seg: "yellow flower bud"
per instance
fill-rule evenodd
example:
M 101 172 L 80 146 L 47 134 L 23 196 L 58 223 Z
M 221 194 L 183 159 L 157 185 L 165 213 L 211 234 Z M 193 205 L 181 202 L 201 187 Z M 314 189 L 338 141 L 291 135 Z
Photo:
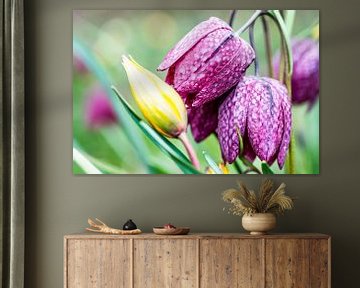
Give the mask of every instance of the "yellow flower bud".
M 130 57 L 130 59 L 125 56 L 122 57 L 122 62 L 127 74 L 132 94 L 136 102 L 147 121 L 159 132 L 168 137 L 177 137 L 186 130 L 187 124 L 187 112 L 183 101 L 178 93 L 173 88 L 158 77 L 143 67 Z
M 223 174 L 230 174 L 230 172 L 227 166 L 223 163 L 219 163 L 218 166 L 220 170 L 221 170 Z M 210 167 L 207 167 L 205 173 L 208 174 L 215 174 L 214 170 Z

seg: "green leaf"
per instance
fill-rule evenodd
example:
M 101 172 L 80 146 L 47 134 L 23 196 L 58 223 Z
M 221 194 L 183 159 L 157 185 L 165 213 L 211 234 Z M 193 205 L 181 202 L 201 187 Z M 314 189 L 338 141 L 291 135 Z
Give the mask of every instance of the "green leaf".
M 128 172 L 115 166 L 93 157 L 89 155 L 87 155 L 89 160 L 93 162 L 92 163 L 102 171 L 105 173 L 110 174 L 125 174 Z
M 192 165 L 193 164 L 188 164 L 178 160 L 171 155 L 170 156 L 170 157 L 183 172 L 185 174 L 202 174 L 201 172 L 195 169 Z
M 136 124 L 153 143 L 170 157 L 185 174 L 202 174 L 194 168 L 189 160 L 178 148 L 162 135 L 156 131 L 148 124 L 141 119 L 132 108 L 120 93 L 114 86 L 111 86 L 112 89 L 118 97 L 120 101 L 123 105 L 125 109 Z
M 152 172 L 154 174 L 168 174 L 168 170 L 167 170 L 162 167 L 154 165 L 151 166 Z
M 236 129 L 238 137 L 239 143 L 239 154 L 242 155 L 243 151 L 243 140 L 241 134 L 240 129 L 237 125 Z
M 80 55 L 88 67 L 97 78 L 107 93 L 107 95 L 112 103 L 126 135 L 127 140 L 130 141 L 136 152 L 138 157 L 142 164 L 146 167 L 149 172 L 151 172 L 150 166 L 148 158 L 148 150 L 143 140 L 140 136 L 138 132 L 134 129 L 133 125 L 125 115 L 123 106 L 119 103 L 115 97 L 113 97 L 112 91 L 110 88 L 111 82 L 108 75 L 101 65 L 96 61 L 96 59 L 89 48 L 83 43 L 81 41 L 74 37 L 73 42 L 73 49 L 75 54 Z
M 243 174 L 243 173 L 242 169 L 240 165 L 237 161 L 238 160 L 236 160 L 233 165 L 234 165 L 234 166 L 236 170 L 239 174 Z
M 293 66 L 291 43 L 287 27 L 281 14 L 279 10 L 269 10 L 269 12 L 275 19 L 279 28 L 282 38 L 285 42 L 285 47 L 288 61 L 287 65 L 287 72 L 290 76 L 292 74 Z
M 89 155 L 81 149 L 79 145 L 76 140 L 73 140 L 73 159 L 74 163 L 80 167 L 86 174 L 124 174 L 127 172 L 111 164 L 105 162 Z
M 212 170 L 213 170 L 215 174 L 223 174 L 223 173 L 216 163 L 211 157 L 212 156 L 208 155 L 204 150 L 203 153 L 205 159 L 209 165 Z
M 73 146 L 73 161 L 87 174 L 103 174 L 81 151 Z
M 263 175 L 264 174 L 274 174 L 274 173 L 271 169 L 266 162 L 262 162 L 261 165 Z
M 129 161 L 129 159 L 136 159 L 137 156 L 135 151 L 132 149 L 126 149 L 126 153 L 124 148 L 122 144 L 127 141 L 126 137 L 127 137 L 120 125 L 112 125 L 108 127 L 102 127 L 98 133 L 102 136 L 104 140 L 115 153 L 117 154 L 118 158 L 117 166 L 121 167 L 121 170 L 126 171 L 129 173 L 140 173 L 149 172 L 149 170 L 154 173 L 153 165 L 153 161 L 148 156 L 149 163 L 147 171 L 143 169 L 143 166 L 139 166 L 137 161 Z M 115 174 L 120 174 L 119 172 Z

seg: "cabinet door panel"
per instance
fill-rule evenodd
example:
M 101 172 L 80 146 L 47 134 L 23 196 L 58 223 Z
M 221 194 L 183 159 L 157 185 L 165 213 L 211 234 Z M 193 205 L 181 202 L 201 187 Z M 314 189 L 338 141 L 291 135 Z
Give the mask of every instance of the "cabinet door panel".
M 329 240 L 325 239 L 313 239 L 310 243 L 310 288 L 327 288 L 330 281 L 329 277 L 330 273 L 330 257 L 329 244 Z
M 310 240 L 304 239 L 266 239 L 266 265 L 265 263 L 266 271 L 266 288 L 286 288 L 290 287 L 295 288 L 300 288 L 309 287 L 310 273 L 310 261 L 309 252 Z
M 198 240 L 192 239 L 146 239 L 142 240 L 134 240 L 134 288 L 155 288 L 159 287 L 173 288 L 177 287 L 181 288 L 185 287 L 188 288 L 197 287 L 197 276 L 198 272 L 197 265 L 197 246 Z
M 67 241 L 67 273 L 65 287 L 70 288 L 127 288 L 131 287 L 131 251 L 130 240 L 78 240 L 72 239 Z
M 200 287 L 206 288 L 210 287 L 215 288 L 259 288 L 264 286 L 264 279 L 263 275 L 264 271 L 263 254 L 263 243 L 261 239 L 205 239 L 200 241 Z

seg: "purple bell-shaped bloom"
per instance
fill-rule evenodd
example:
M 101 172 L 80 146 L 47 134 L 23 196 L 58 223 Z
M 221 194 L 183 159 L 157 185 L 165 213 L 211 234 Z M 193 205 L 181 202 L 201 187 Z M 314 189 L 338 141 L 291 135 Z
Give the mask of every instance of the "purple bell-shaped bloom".
M 220 106 L 217 132 L 224 161 L 232 164 L 240 154 L 252 162 L 257 155 L 261 161 L 265 161 L 271 166 L 276 159 L 281 169 L 284 165 L 290 141 L 291 127 L 291 105 L 286 88 L 279 81 L 266 77 L 245 77 L 233 90 Z M 243 141 L 243 151 L 240 151 L 240 143 L 238 133 L 240 133 Z
M 99 87 L 93 87 L 89 92 L 85 104 L 85 122 L 88 128 L 95 129 L 110 125 L 111 125 L 117 122 L 117 116 L 111 102 L 106 94 L 104 90 Z
M 188 119 L 191 129 L 192 134 L 196 142 L 200 142 L 216 131 L 218 124 L 218 111 L 220 105 L 224 99 L 225 95 L 212 101 L 206 103 L 199 107 L 195 107 L 188 110 Z
M 255 57 L 254 51 L 248 43 L 233 33 L 232 28 L 225 22 L 212 16 L 209 20 L 202 22 L 196 26 L 170 50 L 158 68 L 161 71 L 169 69 L 166 78 L 166 82 L 174 87 L 176 91 L 180 94 L 189 108 L 194 107 L 198 107 L 222 95 L 231 88 L 236 85 L 243 76 L 247 67 L 251 64 Z
M 311 105 L 315 102 L 319 93 L 319 86 L 320 82 L 319 77 L 319 43 L 309 38 L 292 41 L 293 65 L 293 71 L 291 85 L 292 83 L 292 102 L 296 104 L 307 102 Z M 279 75 L 280 56 L 278 53 L 273 60 L 275 75 Z

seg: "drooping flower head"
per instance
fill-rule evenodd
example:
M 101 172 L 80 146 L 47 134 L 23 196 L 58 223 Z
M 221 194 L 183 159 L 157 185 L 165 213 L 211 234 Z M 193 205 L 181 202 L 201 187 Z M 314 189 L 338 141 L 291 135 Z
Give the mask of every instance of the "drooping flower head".
M 245 77 L 233 90 L 220 106 L 219 111 L 219 121 L 217 131 L 224 161 L 230 163 L 234 162 L 240 153 L 250 161 L 254 160 L 255 156 L 258 156 L 260 160 L 265 161 L 271 166 L 276 159 L 281 169 L 284 165 L 290 140 L 291 126 L 291 106 L 286 89 L 279 81 L 265 77 Z M 240 144 L 238 132 L 240 133 L 243 143 L 243 151 L 240 151 Z
M 87 127 L 91 129 L 95 129 L 110 125 L 111 125 L 117 122 L 117 116 L 111 102 L 103 89 L 95 85 L 88 93 L 87 98 L 85 104 L 85 120 Z
M 166 82 L 173 86 L 177 92 L 181 95 L 188 107 L 198 107 L 219 97 L 239 82 L 243 76 L 247 67 L 251 64 L 255 57 L 254 51 L 249 44 L 239 37 L 233 34 L 232 28 L 225 22 L 212 16 L 209 20 L 202 22 L 196 26 L 170 50 L 158 68 L 161 71 L 169 69 L 166 78 Z
M 187 112 L 183 101 L 178 93 L 168 84 L 133 60 L 134 59 L 123 56 L 123 65 L 127 74 L 132 94 L 136 102 L 147 121 L 159 132 L 168 137 L 178 137 L 182 132 L 186 131 L 187 125 Z
M 200 142 L 216 131 L 218 124 L 218 110 L 220 105 L 226 96 L 227 95 L 222 95 L 224 96 L 219 97 L 212 101 L 206 103 L 199 107 L 195 107 L 188 109 L 188 117 L 189 123 L 191 127 L 191 131 L 195 141 Z
M 309 38 L 306 39 L 296 40 L 292 42 L 293 63 L 293 72 L 291 84 L 292 84 L 292 102 L 295 104 L 299 104 L 307 102 L 311 105 L 315 102 L 319 93 L 319 86 L 320 82 L 319 77 L 319 43 Z M 279 52 L 275 57 L 273 62 L 275 75 L 279 75 L 280 57 Z

